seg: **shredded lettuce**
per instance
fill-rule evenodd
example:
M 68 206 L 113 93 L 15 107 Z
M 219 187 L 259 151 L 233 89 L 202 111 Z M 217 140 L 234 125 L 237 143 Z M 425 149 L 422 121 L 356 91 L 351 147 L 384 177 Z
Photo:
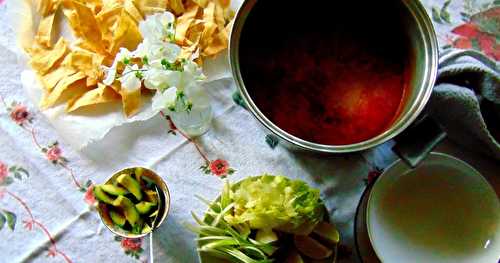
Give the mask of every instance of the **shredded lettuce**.
M 289 233 L 306 235 L 310 233 L 317 223 L 323 220 L 324 208 L 319 196 L 319 191 L 311 188 L 304 181 L 292 180 L 282 176 L 263 175 L 259 177 L 250 177 L 235 185 L 231 185 L 226 181 L 220 197 L 214 203 L 197 196 L 203 203 L 207 204 L 208 209 L 203 220 L 191 213 L 197 225 L 185 225 L 191 231 L 198 234 L 198 251 L 206 253 L 212 256 L 225 259 L 231 262 L 252 263 L 270 263 L 274 261 L 272 257 L 279 244 L 273 241 L 277 238 L 273 230 L 277 230 Z
M 254 177 L 248 178 L 240 183 L 235 189 L 230 190 L 230 196 L 234 205 L 233 213 L 226 213 L 223 219 L 231 225 L 235 225 L 248 223 L 251 229 L 274 229 L 293 234 L 309 234 L 317 223 L 323 220 L 324 212 L 324 206 L 321 201 L 319 191 L 315 189 L 310 188 L 305 182 L 297 180 L 291 180 L 282 176 L 263 175 L 259 177 Z

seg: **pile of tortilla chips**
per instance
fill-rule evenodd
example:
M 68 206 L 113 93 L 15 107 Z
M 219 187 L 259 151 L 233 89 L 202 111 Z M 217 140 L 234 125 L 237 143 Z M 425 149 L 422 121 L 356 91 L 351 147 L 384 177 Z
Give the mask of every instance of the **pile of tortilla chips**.
M 66 103 L 68 113 L 81 108 L 108 102 L 121 100 L 125 114 L 131 116 L 139 111 L 142 103 L 141 98 L 149 91 L 142 89 L 132 93 L 120 88 L 120 84 L 117 80 L 111 87 L 101 83 L 104 76 L 101 65 L 110 66 L 120 48 L 124 47 L 133 51 L 143 41 L 137 24 L 149 15 L 158 12 L 171 11 L 176 17 L 176 27 L 175 42 L 182 47 L 181 58 L 193 59 L 199 64 L 205 58 L 214 56 L 227 48 L 229 26 L 229 22 L 233 15 L 229 7 L 229 0 L 36 0 L 32 1 L 41 16 L 41 20 L 32 47 L 27 50 L 31 58 L 30 64 L 37 73 L 45 89 L 45 94 L 41 102 L 41 108 L 47 108 L 62 103 Z M 61 21 L 70 25 L 76 40 L 71 42 L 59 36 Z

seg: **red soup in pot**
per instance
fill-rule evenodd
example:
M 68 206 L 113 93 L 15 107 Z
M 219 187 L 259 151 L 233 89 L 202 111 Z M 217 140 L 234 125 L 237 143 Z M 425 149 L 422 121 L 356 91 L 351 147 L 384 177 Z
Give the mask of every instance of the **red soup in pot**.
M 246 21 L 242 31 L 239 50 L 239 61 L 244 84 L 255 104 L 266 117 L 283 130 L 297 137 L 311 142 L 329 145 L 344 145 L 362 142 L 381 134 L 392 125 L 404 103 L 411 76 L 411 46 L 400 18 L 405 11 L 401 1 L 390 1 L 383 5 L 373 3 L 351 4 L 339 1 L 317 2 L 315 9 L 311 11 L 308 7 L 293 5 L 279 12 L 280 1 L 257 1 Z

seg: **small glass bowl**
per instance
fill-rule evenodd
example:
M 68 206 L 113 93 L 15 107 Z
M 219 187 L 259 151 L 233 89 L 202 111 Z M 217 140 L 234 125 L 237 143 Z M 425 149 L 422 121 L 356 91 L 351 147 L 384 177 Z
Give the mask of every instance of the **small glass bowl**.
M 98 203 L 97 210 L 104 225 L 113 233 L 121 237 L 126 238 L 138 238 L 146 236 L 152 232 L 162 224 L 165 220 L 168 214 L 170 207 L 170 194 L 167 185 L 163 179 L 155 172 L 147 168 L 141 167 L 129 167 L 116 172 L 106 180 L 105 184 L 106 184 L 112 181 L 122 173 L 126 173 L 130 174 L 134 173 L 136 168 L 142 168 L 143 172 L 142 176 L 146 176 L 155 182 L 158 187 L 158 193 L 163 196 L 158 196 L 162 201 L 159 207 L 158 206 L 159 211 L 158 216 L 160 217 L 157 224 L 149 231 L 145 233 L 138 234 L 134 234 L 126 231 L 120 228 L 115 226 L 112 221 L 108 214 L 103 212 L 107 209 L 107 205 L 102 203 Z

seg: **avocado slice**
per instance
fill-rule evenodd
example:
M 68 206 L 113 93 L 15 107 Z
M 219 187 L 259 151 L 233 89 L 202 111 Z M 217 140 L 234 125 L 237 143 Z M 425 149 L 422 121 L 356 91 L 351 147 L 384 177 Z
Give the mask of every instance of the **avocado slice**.
M 139 213 L 130 199 L 129 199 L 124 196 L 118 196 L 116 200 L 113 203 L 114 206 L 122 208 L 124 212 L 126 220 L 129 222 L 133 228 L 140 219 L 140 217 Z
M 304 255 L 310 258 L 318 260 L 325 259 L 329 257 L 333 254 L 333 251 L 312 238 L 308 236 L 300 235 L 294 235 L 294 243 L 299 252 Z
M 145 193 L 147 201 L 148 201 L 152 203 L 157 204 L 158 202 L 158 196 L 156 192 L 157 191 L 151 190 L 146 190 Z
M 125 226 L 126 220 L 125 216 L 122 215 L 112 210 L 109 213 L 110 217 L 114 224 L 122 228 Z
M 316 226 L 313 231 L 314 235 L 322 242 L 328 244 L 326 245 L 334 246 L 340 242 L 340 235 L 338 231 L 332 224 L 325 222 L 321 222 L 316 225 Z
M 139 183 L 141 182 L 141 178 L 144 170 L 142 167 L 137 167 L 134 172 L 135 174 L 135 178 Z
M 98 185 L 94 187 L 93 191 L 96 198 L 100 201 L 107 204 L 113 204 L 114 200 L 103 191 L 100 185 Z
M 147 224 L 144 224 L 143 228 L 142 229 L 141 233 L 144 234 L 148 233 L 152 231 L 151 227 Z
M 143 201 L 139 203 L 135 205 L 135 206 L 137 210 L 140 214 L 146 214 L 152 211 L 153 207 L 154 207 L 157 205 L 151 202 L 147 202 Z
M 116 186 L 109 184 L 105 184 L 100 186 L 103 191 L 109 194 L 117 196 L 122 195 L 124 195 L 128 193 L 128 191 L 124 188 L 117 186 Z
M 117 178 L 117 182 L 127 189 L 127 190 L 135 196 L 137 200 L 142 200 L 142 194 L 140 185 L 138 181 L 131 176 L 126 174 L 122 174 Z

